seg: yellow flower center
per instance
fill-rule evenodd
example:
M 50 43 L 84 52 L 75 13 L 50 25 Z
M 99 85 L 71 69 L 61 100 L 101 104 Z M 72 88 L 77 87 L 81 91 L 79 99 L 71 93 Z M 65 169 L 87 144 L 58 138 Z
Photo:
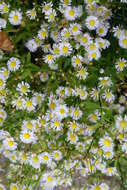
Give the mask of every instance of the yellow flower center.
M 39 160 L 40 159 L 36 156 L 35 155 L 32 159 L 36 164 Z
M 10 67 L 15 68 L 16 66 L 16 61 L 11 61 L 10 63 Z
M 62 49 L 63 53 L 68 53 L 68 47 L 64 46 L 63 47 Z
M 8 12 L 8 6 L 6 5 L 4 5 L 3 10 L 3 12 Z
M 103 28 L 99 28 L 99 33 L 102 34 L 103 34 L 104 30 Z
M 44 155 L 43 158 L 43 160 L 48 161 L 49 159 L 50 158 L 46 155 Z
M 14 21 L 17 22 L 19 17 L 17 16 L 19 15 L 14 15 L 13 18 Z
M 123 45 L 127 46 L 127 39 L 123 39 L 122 43 L 123 41 Z
M 75 64 L 78 65 L 81 63 L 80 59 L 77 57 L 75 60 Z
M 26 93 L 27 89 L 27 88 L 24 84 L 21 88 L 21 92 L 24 93 Z
M 59 153 L 56 152 L 54 155 L 56 158 L 59 158 Z
M 96 52 L 92 53 L 91 56 L 92 58 L 96 58 L 97 55 Z
M 17 190 L 17 186 L 15 185 L 14 184 L 11 188 L 11 190 Z
M 41 32 L 41 37 L 44 38 L 46 37 L 46 32 L 44 31 Z
M 33 127 L 32 123 L 30 122 L 29 121 L 26 125 L 26 126 L 28 129 L 32 129 Z
M 14 144 L 14 142 L 10 140 L 9 142 L 8 140 L 8 144 L 11 148 Z
M 112 146 L 111 145 L 111 141 L 109 139 L 105 139 L 104 141 L 104 145 L 108 147 Z
M 53 180 L 53 178 L 49 176 L 48 175 L 47 180 L 48 182 L 52 182 Z
M 94 26 L 95 24 L 95 20 L 91 19 L 89 22 L 90 26 Z
M 75 11 L 72 9 L 70 11 L 69 9 L 69 14 L 72 18 L 75 14 Z
M 76 139 L 75 135 L 71 133 L 70 136 L 70 140 L 74 142 Z
M 85 45 L 88 41 L 87 37 L 82 37 L 81 40 Z
M 119 64 L 119 68 L 124 68 L 125 64 L 123 61 L 120 61 Z
M 72 30 L 73 32 L 77 32 L 78 28 L 76 25 L 74 26 L 73 26 Z
M 0 79 L 0 86 L 3 86 L 4 83 L 2 79 Z
M 120 125 L 123 129 L 127 127 L 127 121 L 123 120 L 121 122 L 120 120 Z
M 96 186 L 95 185 L 94 190 L 100 190 L 102 189 L 98 186 Z
M 28 106 L 26 107 L 32 107 L 32 101 L 28 100 L 30 101 L 27 101 L 26 105 Z
M 25 139 L 29 139 L 30 138 L 30 134 L 29 133 L 25 133 L 24 136 Z
M 59 121 L 55 121 L 54 124 L 56 127 L 59 127 L 60 125 Z
M 107 157 L 110 157 L 111 155 L 111 151 L 110 153 L 109 151 L 105 153 Z
M 77 127 L 77 126 L 74 122 L 72 125 L 72 129 L 76 129 Z
M 62 114 L 66 113 L 65 112 L 65 111 L 62 107 L 60 110 L 61 115 Z

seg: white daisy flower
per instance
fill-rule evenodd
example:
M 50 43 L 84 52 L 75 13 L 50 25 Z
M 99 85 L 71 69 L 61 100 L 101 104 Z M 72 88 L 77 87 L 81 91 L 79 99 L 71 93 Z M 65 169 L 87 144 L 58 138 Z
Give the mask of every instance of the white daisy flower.
M 75 20 L 78 15 L 75 7 L 74 7 L 69 6 L 65 7 L 64 15 L 66 19 L 71 21 Z
M 86 79 L 88 75 L 87 69 L 88 68 L 83 67 L 79 68 L 79 69 L 76 75 L 79 79 L 85 80 Z
M 22 132 L 21 130 L 20 139 L 21 141 L 26 144 L 35 143 L 36 143 L 37 138 L 32 131 L 24 130 Z
M 99 143 L 99 144 L 105 153 L 106 152 L 112 150 L 114 145 L 112 140 L 111 137 L 107 136 L 106 136 L 102 138 L 100 138 Z
M 104 155 L 103 155 L 106 160 L 111 159 L 113 158 L 114 154 L 113 150 L 111 150 L 104 152 Z
M 85 85 L 84 87 L 80 88 L 82 87 L 76 89 L 76 93 L 80 98 L 82 100 L 86 100 L 88 95 Z
M 99 98 L 99 90 L 95 88 L 94 87 L 90 93 L 92 99 L 93 97 L 93 100 L 97 101 Z
M 55 20 L 56 15 L 56 11 L 54 9 L 50 9 L 50 11 L 46 12 L 45 17 L 48 21 L 49 22 L 54 22 Z
M 70 24 L 70 30 L 71 32 L 74 36 L 80 34 L 81 32 L 81 25 L 77 23 L 72 23 L 74 24 Z
M 41 40 L 45 40 L 48 36 L 48 32 L 47 29 L 43 28 L 41 28 L 38 32 L 38 36 Z
M 9 21 L 12 25 L 16 26 L 21 24 L 22 18 L 22 13 L 20 11 L 16 10 L 12 11 L 11 11 L 9 15 Z
M 17 97 L 19 98 L 13 100 L 12 102 L 12 106 L 15 107 L 16 107 L 17 110 L 21 110 L 24 109 L 25 100 L 21 97 Z
M 115 67 L 118 73 L 119 72 L 120 72 L 124 70 L 127 66 L 127 60 L 126 60 L 123 58 L 118 58 L 120 59 L 116 62 Z
M 81 67 L 82 66 L 83 58 L 81 55 L 75 55 L 77 56 L 73 56 L 72 59 L 72 65 L 75 67 Z
M 8 60 L 7 64 L 9 72 L 10 71 L 15 71 L 19 69 L 21 62 L 18 58 L 12 57 Z
M 111 92 L 108 88 L 107 91 L 106 89 L 102 95 L 102 97 L 106 102 L 110 103 L 113 103 L 115 99 L 115 97 L 112 93 L 112 90 Z
M 74 120 L 77 120 L 81 118 L 83 113 L 82 112 L 79 107 L 75 107 L 75 109 L 73 106 L 72 111 L 70 115 Z
M 51 54 L 48 54 L 44 56 L 44 60 L 46 64 L 47 63 L 50 65 L 54 63 L 55 61 L 55 56 Z
M 99 119 L 100 121 L 100 112 L 97 110 L 95 111 L 88 116 L 89 120 L 91 121 L 89 122 L 96 123 Z
M 86 21 L 85 19 L 85 23 L 87 27 L 89 30 L 93 30 L 97 29 L 99 25 L 99 21 L 97 17 L 95 16 L 87 16 Z
M 60 52 L 61 57 L 62 56 L 66 56 L 70 55 L 72 51 L 72 47 L 70 43 L 68 42 L 63 42 L 59 44 Z
M 53 190 L 57 185 L 57 181 L 55 177 L 53 176 L 51 172 L 48 172 L 44 174 L 41 180 L 41 184 L 45 185 L 44 186 L 44 189 L 47 190 Z
M 74 133 L 69 131 L 67 135 L 67 140 L 72 144 L 76 144 L 78 140 L 78 136 Z
M 62 159 L 62 155 L 61 151 L 57 150 L 55 151 L 53 151 L 52 156 L 55 161 L 58 161 Z
M 99 87 L 103 87 L 102 88 L 106 87 L 110 87 L 112 84 L 112 82 L 110 78 L 108 77 L 99 77 Z
M 36 18 L 37 14 L 35 8 L 34 8 L 30 10 L 28 10 L 26 11 L 26 15 L 31 19 L 29 20 L 34 20 Z
M 28 111 L 34 111 L 36 106 L 36 102 L 32 99 L 27 98 L 24 102 L 24 109 L 26 109 Z
M 113 176 L 117 174 L 117 171 L 116 167 L 110 167 L 106 168 L 105 174 L 108 176 Z
M 30 41 L 29 39 L 25 45 L 27 49 L 29 49 L 30 52 L 34 52 L 37 51 L 38 47 L 38 45 L 35 39 L 30 39 Z
M 29 163 L 30 165 L 35 168 L 38 169 L 40 168 L 41 160 L 40 162 L 40 158 L 37 154 L 33 154 L 30 156 Z
M 17 148 L 17 144 L 14 140 L 13 138 L 7 138 L 3 140 L 3 147 L 6 149 L 11 150 L 15 150 Z
M 30 85 L 26 82 L 22 81 L 21 83 L 18 83 L 16 90 L 20 92 L 22 96 L 23 95 L 27 95 L 28 92 L 30 92 L 29 87 L 30 89 Z
M 61 36 L 63 39 L 64 40 L 69 40 L 71 37 L 71 33 L 69 29 L 65 28 L 63 28 L 61 32 Z
M 124 118 L 120 115 L 116 117 L 116 127 L 119 131 L 120 132 L 127 132 L 127 115 L 124 116 Z
M 1 4 L 0 2 L 0 13 L 3 14 L 7 14 L 9 10 L 10 5 L 5 3 L 6 2 L 2 2 Z
M 87 55 L 89 60 L 92 61 L 93 59 L 98 60 L 101 56 L 101 54 L 98 48 L 97 50 L 88 52 Z
M 80 43 L 82 46 L 87 47 L 90 42 L 92 38 L 90 37 L 89 33 L 86 33 L 82 35 L 80 39 Z
M 44 1 L 43 10 L 42 8 L 42 13 L 46 13 L 52 10 L 53 5 L 52 2 L 47 3 L 45 2 Z
M 68 107 L 67 106 L 63 104 L 64 105 L 60 105 L 56 106 L 56 107 L 53 111 L 53 115 L 60 120 L 64 119 L 64 118 L 68 117 Z
M 48 165 L 52 160 L 52 159 L 51 155 L 47 152 L 42 152 L 44 153 L 39 154 L 40 160 L 42 164 L 47 164 Z
M 40 78 L 41 82 L 46 82 L 47 81 L 49 77 L 47 73 L 45 72 L 44 72 L 40 74 Z

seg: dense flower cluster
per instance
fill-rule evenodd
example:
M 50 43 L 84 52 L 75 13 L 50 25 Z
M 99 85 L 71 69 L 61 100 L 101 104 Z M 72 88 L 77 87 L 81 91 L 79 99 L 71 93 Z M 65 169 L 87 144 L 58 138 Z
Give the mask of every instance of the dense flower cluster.
M 0 190 L 34 190 L 39 188 L 47 190 L 52 190 L 58 187 L 65 189 L 69 187 L 73 190 L 113 190 L 116 188 L 106 181 L 106 175 L 110 179 L 123 180 L 121 172 L 120 159 L 126 157 L 127 153 L 127 133 L 126 94 L 120 92 L 117 88 L 118 80 L 124 81 L 125 73 L 127 65 L 127 57 L 121 56 L 113 57 L 109 68 L 107 64 L 111 59 L 105 58 L 105 52 L 114 45 L 110 39 L 111 38 L 116 40 L 120 49 L 127 49 L 127 31 L 120 26 L 116 26 L 112 27 L 110 23 L 113 15 L 112 10 L 103 5 L 99 4 L 93 0 L 86 0 L 82 3 L 79 2 L 75 4 L 70 0 L 60 0 L 56 6 L 52 1 L 46 1 L 40 5 L 33 3 L 31 8 L 14 7 L 4 1 L 0 2 L 0 30 L 6 30 L 11 33 L 21 31 L 21 36 L 11 34 L 15 46 L 13 52 L 7 53 L 1 50 L 0 87 L 0 156 L 2 156 L 9 162 L 5 182 L 0 181 Z M 74 175 L 85 178 L 84 185 L 79 188 L 74 185 Z M 31 24 L 35 23 L 36 28 Z M 20 48 L 24 52 L 19 52 Z M 31 33 L 31 25 L 33 29 Z M 108 53 L 112 56 L 112 52 Z M 20 39 L 22 44 L 19 44 Z M 24 39 L 22 35 L 26 36 Z

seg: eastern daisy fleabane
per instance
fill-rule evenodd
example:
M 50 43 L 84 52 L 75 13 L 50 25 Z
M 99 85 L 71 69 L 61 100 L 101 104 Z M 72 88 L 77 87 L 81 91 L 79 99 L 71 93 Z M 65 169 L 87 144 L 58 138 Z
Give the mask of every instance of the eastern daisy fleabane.
M 113 142 L 111 138 L 112 137 L 106 136 L 102 138 L 100 138 L 99 143 L 100 146 L 103 150 L 105 152 L 112 150 L 114 146 Z
M 75 20 L 78 15 L 76 9 L 76 7 L 66 6 L 68 7 L 65 7 L 64 15 L 66 19 L 71 21 Z
M 70 55 L 72 51 L 72 47 L 70 43 L 68 42 L 63 42 L 59 44 L 60 54 L 62 56 L 69 56 Z
M 106 102 L 111 103 L 113 103 L 115 99 L 115 97 L 113 93 L 112 94 L 112 90 L 111 92 L 108 88 L 107 91 L 106 89 L 102 95 L 102 97 Z
M 31 19 L 29 20 L 34 20 L 36 18 L 37 14 L 35 8 L 31 9 L 26 11 L 26 15 Z
M 77 56 L 73 56 L 72 59 L 72 66 L 75 67 L 81 67 L 82 66 L 83 58 L 81 55 L 75 55 Z
M 39 154 L 39 157 L 42 164 L 47 164 L 48 165 L 52 160 L 52 156 L 47 152 L 43 152 Z
M 36 143 L 37 138 L 33 132 L 28 130 L 25 130 L 21 131 L 20 135 L 20 139 L 23 143 L 27 144 L 34 143 L 32 144 Z
M 5 3 L 6 2 L 2 2 L 1 4 L 0 2 L 0 13 L 2 14 L 6 14 L 10 11 L 9 10 L 10 5 Z
M 24 102 L 24 109 L 26 109 L 28 111 L 35 111 L 35 108 L 37 104 L 36 103 L 34 100 L 35 99 L 30 98 L 32 99 L 26 98 Z
M 76 76 L 81 80 L 85 80 L 86 79 L 88 75 L 87 68 L 86 67 L 82 67 L 78 69 Z
M 116 124 L 115 125 L 119 132 L 126 132 L 127 130 L 127 115 L 125 115 L 123 119 L 122 115 L 120 115 L 116 117 Z
M 36 154 L 32 154 L 30 157 L 29 164 L 33 167 L 37 169 L 41 168 L 40 167 L 41 161 L 40 162 L 40 157 Z
M 6 149 L 11 150 L 15 150 L 17 148 L 17 144 L 14 140 L 13 138 L 5 138 L 3 141 L 3 147 Z
M 99 87 L 103 88 L 106 87 L 110 87 L 112 84 L 112 80 L 108 77 L 99 77 Z
M 37 51 L 38 47 L 38 45 L 35 39 L 33 38 L 34 39 L 29 39 L 26 43 L 25 45 L 27 49 L 31 52 L 33 52 Z
M 87 16 L 86 21 L 85 19 L 85 23 L 88 29 L 91 30 L 96 30 L 94 29 L 98 28 L 99 24 L 99 21 L 97 17 L 95 16 Z
M 22 81 L 21 83 L 18 83 L 16 90 L 20 92 L 22 96 L 23 95 L 27 95 L 28 92 L 30 92 L 30 85 L 26 82 Z
M 12 25 L 16 26 L 21 24 L 22 18 L 22 12 L 17 10 L 12 10 L 9 14 L 9 21 Z
M 15 57 L 11 57 L 8 61 L 7 64 L 9 72 L 10 71 L 17 71 L 20 67 L 21 63 L 20 59 L 19 59 Z
M 120 72 L 124 70 L 127 66 L 127 60 L 126 60 L 123 58 L 118 58 L 120 59 L 116 62 L 115 67 L 118 73 L 119 72 Z

